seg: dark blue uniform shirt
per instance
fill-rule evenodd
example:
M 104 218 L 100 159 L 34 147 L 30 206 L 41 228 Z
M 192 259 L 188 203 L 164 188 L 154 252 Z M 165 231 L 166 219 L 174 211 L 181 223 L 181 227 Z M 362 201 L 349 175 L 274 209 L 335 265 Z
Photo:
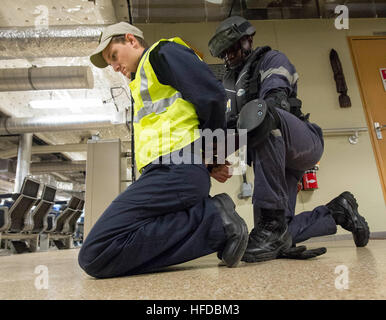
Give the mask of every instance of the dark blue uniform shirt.
M 294 66 L 289 60 L 286 55 L 279 51 L 275 50 L 271 50 L 264 55 L 261 62 L 259 71 L 261 76 L 260 80 L 261 82 L 259 97 L 264 99 L 271 90 L 276 89 L 281 89 L 286 91 L 287 96 L 294 95 L 296 96 L 297 92 L 297 85 L 298 75 Z
M 226 129 L 225 111 L 226 101 L 227 100 L 225 91 L 221 82 L 217 79 L 209 68 L 207 64 L 200 60 L 193 50 L 177 43 L 164 41 L 157 45 L 150 54 L 149 59 L 158 79 L 162 84 L 171 86 L 180 92 L 183 98 L 193 104 L 196 110 L 200 124 L 200 129 L 209 129 L 214 130 L 219 128 Z

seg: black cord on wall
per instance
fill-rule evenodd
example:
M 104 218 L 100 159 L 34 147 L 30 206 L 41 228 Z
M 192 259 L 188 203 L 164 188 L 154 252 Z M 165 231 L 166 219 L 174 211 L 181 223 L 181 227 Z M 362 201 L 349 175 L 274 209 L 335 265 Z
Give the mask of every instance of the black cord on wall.
M 131 5 L 130 0 L 127 0 L 128 9 L 129 19 L 129 23 L 132 24 L 132 20 L 131 9 Z
M 233 0 L 230 11 L 228 15 L 228 17 L 230 17 L 232 13 L 233 8 L 236 1 L 237 0 Z
M 133 123 L 134 119 L 134 100 L 131 96 L 131 155 L 132 173 L 132 181 L 133 183 L 136 179 L 135 168 L 135 161 L 134 142 L 134 127 Z

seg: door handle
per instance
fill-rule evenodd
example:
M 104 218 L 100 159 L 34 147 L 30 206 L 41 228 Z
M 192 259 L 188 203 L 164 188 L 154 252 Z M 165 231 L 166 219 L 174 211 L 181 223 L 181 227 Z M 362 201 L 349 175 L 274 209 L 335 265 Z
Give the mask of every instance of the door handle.
M 374 126 L 376 133 L 378 141 L 379 140 L 383 139 L 383 136 L 381 130 L 386 129 L 386 125 L 382 125 L 378 122 L 374 122 Z

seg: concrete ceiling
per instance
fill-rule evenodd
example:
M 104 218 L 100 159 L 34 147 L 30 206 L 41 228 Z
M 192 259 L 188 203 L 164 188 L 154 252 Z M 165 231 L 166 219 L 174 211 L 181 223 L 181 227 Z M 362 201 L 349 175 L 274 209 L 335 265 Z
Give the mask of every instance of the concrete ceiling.
M 32 56 L 24 46 L 18 47 L 14 59 L 9 53 L 9 45 L 5 48 L 0 45 L 0 68 L 28 68 L 32 66 L 42 67 L 49 66 L 90 66 L 94 77 L 94 89 L 54 90 L 0 92 L 0 116 L 16 117 L 20 118 L 48 116 L 62 117 L 70 114 L 85 118 L 91 114 L 112 114 L 130 108 L 130 99 L 128 95 L 127 85 L 128 81 L 120 74 L 114 72 L 109 68 L 101 70 L 92 66 L 87 56 L 89 52 L 82 52 L 82 47 L 95 48 L 98 38 L 97 36 L 92 39 L 82 40 L 76 46 L 80 56 L 67 57 L 65 53 L 70 46 L 61 48 L 59 52 L 54 52 L 55 56 L 47 57 L 47 51 L 43 47 Z M 0 29 L 9 31 L 38 30 L 47 26 L 75 28 L 79 26 L 84 27 L 90 26 L 95 27 L 111 24 L 124 20 L 128 20 L 127 2 L 106 0 L 101 1 L 73 0 L 56 1 L 48 0 L 3 0 L 0 9 Z M 34 145 L 49 144 L 76 144 L 85 143 L 93 135 L 97 135 L 102 139 L 120 138 L 124 141 L 123 146 L 126 151 L 130 149 L 130 134 L 126 125 L 117 125 L 112 127 L 92 130 L 84 130 L 65 132 L 47 132 L 34 134 Z M 27 104 L 32 100 L 62 100 L 66 99 L 100 99 L 106 102 L 103 107 L 95 108 L 33 109 Z M 33 154 L 32 159 L 33 163 L 44 161 L 86 161 L 86 152 L 63 152 L 58 154 Z M 46 182 L 65 181 L 84 183 L 84 171 L 53 173 L 49 178 L 46 174 L 38 176 Z M 12 136 L 2 136 L 0 140 L 0 152 L 15 149 L 18 143 L 18 137 Z M 0 192 L 11 192 L 13 176 L 0 174 Z M 112 92 L 116 96 L 114 105 L 110 91 L 111 87 L 122 87 L 126 89 L 117 89 Z M 48 39 L 47 46 L 54 50 L 57 46 L 52 39 Z
M 332 17 L 334 6 L 343 1 L 325 0 L 316 1 L 297 0 L 124 0 L 1 0 L 0 12 L 0 68 L 28 68 L 32 66 L 90 66 L 94 77 L 94 89 L 89 89 L 0 92 L 0 117 L 34 117 L 47 115 L 59 117 L 70 114 L 85 118 L 90 114 L 112 114 L 130 108 L 127 86 L 128 81 L 122 75 L 115 73 L 109 68 L 101 70 L 92 66 L 87 56 L 97 43 L 99 31 L 103 26 L 121 21 L 131 21 L 135 23 L 166 23 L 219 21 L 227 17 L 232 8 L 232 14 L 244 15 L 247 19 L 279 19 Z M 81 131 L 35 133 L 34 144 L 75 144 L 84 143 L 93 135 L 97 134 L 103 139 L 120 138 L 124 141 L 124 150 L 130 150 L 130 134 L 126 125 L 119 125 L 106 129 Z M 98 109 L 74 108 L 39 110 L 31 109 L 28 104 L 31 100 L 83 99 L 84 98 L 106 100 L 104 107 Z M 76 46 L 73 38 L 68 42 L 61 38 L 42 40 L 37 44 L 38 38 L 25 41 L 13 40 L 5 46 L 1 35 L 1 31 L 22 34 L 26 31 L 48 29 L 54 32 L 63 32 L 76 29 Z M 375 2 L 353 0 L 344 2 L 352 9 L 349 15 L 386 17 L 386 2 L 383 0 Z M 48 161 L 83 161 L 87 158 L 85 152 L 64 152 L 59 154 L 47 155 L 33 155 L 33 162 Z M 2 136 L 0 140 L 0 152 L 17 147 L 18 138 L 13 136 Z M 84 177 L 83 171 L 63 174 L 53 174 L 54 179 L 81 182 Z M 0 192 L 10 192 L 12 177 L 0 176 Z M 112 102 L 110 87 L 124 87 L 126 91 L 116 90 L 115 106 Z M 92 36 L 86 33 L 90 31 L 94 32 Z

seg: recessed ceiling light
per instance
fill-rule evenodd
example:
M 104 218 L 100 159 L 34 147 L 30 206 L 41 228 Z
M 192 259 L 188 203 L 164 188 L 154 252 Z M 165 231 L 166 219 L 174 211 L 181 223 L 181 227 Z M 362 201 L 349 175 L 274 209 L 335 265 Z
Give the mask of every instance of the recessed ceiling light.
M 205 0 L 208 2 L 215 4 L 222 4 L 223 2 L 223 0 Z
M 67 99 L 65 100 L 34 100 L 29 102 L 29 106 L 34 109 L 64 109 L 85 108 L 94 108 L 103 107 L 103 103 L 101 99 Z

